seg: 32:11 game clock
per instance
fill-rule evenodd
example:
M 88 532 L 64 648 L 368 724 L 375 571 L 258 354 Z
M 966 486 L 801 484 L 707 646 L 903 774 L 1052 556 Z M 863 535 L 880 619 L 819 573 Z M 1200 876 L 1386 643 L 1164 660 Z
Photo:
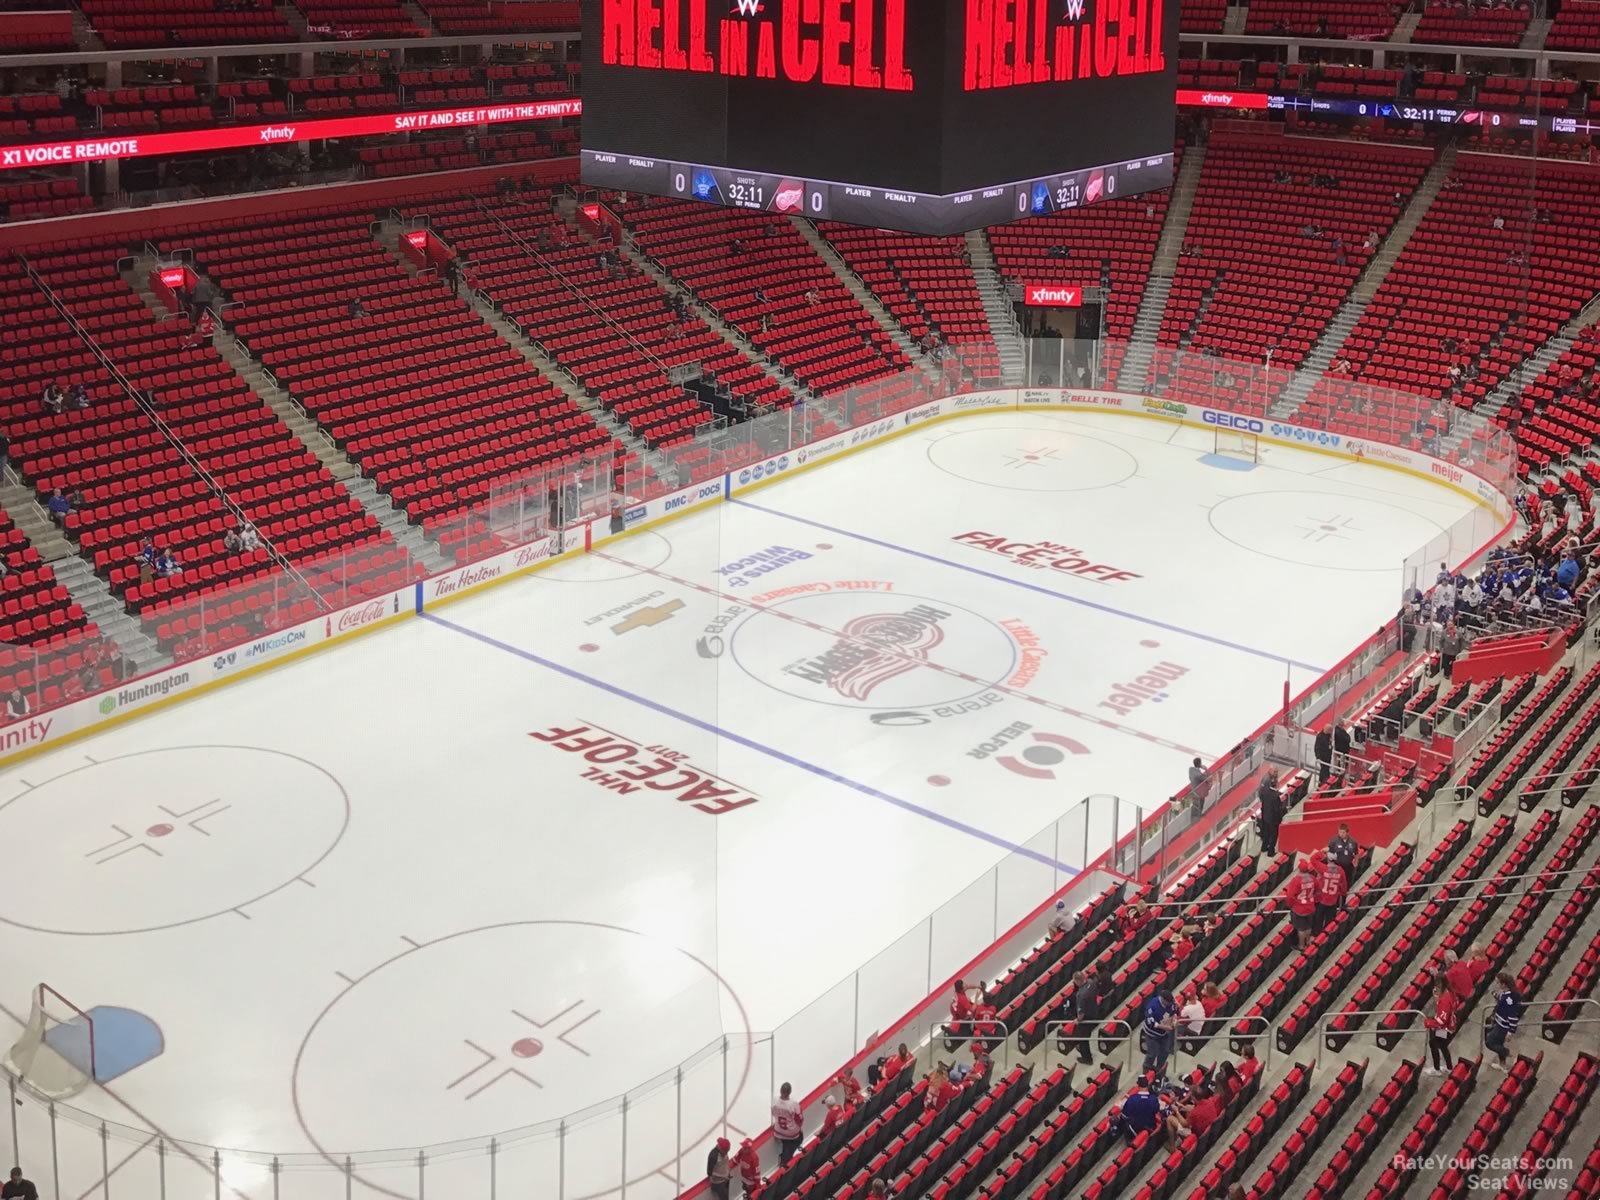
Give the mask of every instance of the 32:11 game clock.
M 674 163 L 669 165 L 669 194 L 677 197 L 733 207 L 807 216 L 816 219 L 829 217 L 828 186 L 783 176 L 701 165 Z

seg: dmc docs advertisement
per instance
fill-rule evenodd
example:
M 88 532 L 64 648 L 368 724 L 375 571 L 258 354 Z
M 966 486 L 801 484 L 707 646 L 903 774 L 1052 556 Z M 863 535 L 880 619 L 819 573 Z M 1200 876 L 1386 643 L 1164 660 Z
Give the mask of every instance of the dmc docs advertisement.
M 783 478 L 790 472 L 920 428 L 934 421 L 971 413 L 1043 407 L 1117 410 L 1174 420 L 1197 427 L 1238 429 L 1275 442 L 1384 462 L 1455 487 L 1477 497 L 1503 519 L 1510 517 L 1510 503 L 1492 483 L 1466 468 L 1399 447 L 1144 395 L 1051 388 L 982 390 L 948 397 L 864 425 L 626 509 L 623 524 L 630 529 L 714 503 L 744 490 Z M 565 531 L 560 540 L 545 538 L 504 552 L 189 663 L 125 682 L 110 690 L 0 727 L 0 759 L 59 741 L 67 735 L 185 694 L 262 664 L 419 612 L 569 552 L 580 552 L 611 531 L 604 521 Z

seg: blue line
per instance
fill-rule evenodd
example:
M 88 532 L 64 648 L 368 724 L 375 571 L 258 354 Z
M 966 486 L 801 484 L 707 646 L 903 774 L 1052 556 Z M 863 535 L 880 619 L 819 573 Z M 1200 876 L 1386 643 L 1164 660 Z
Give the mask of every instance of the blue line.
M 1320 675 L 1326 673 L 1326 669 L 1294 660 L 1253 647 L 1054 591 L 1025 581 L 997 574 L 972 566 L 786 512 L 765 507 L 746 500 L 731 498 L 731 502 L 770 515 L 804 524 L 881 548 L 894 551 L 1070 603 L 1218 645 L 1272 661 L 1306 669 Z
M 526 650 L 425 612 L 424 619 L 505 652 L 707 732 L 720 739 L 735 743 L 823 779 L 852 789 L 860 793 L 1008 851 L 1025 856 L 1070 876 L 1080 874 L 1079 870 L 1043 854 L 935 811 L 901 799 L 702 720 L 683 712 L 547 659 Z

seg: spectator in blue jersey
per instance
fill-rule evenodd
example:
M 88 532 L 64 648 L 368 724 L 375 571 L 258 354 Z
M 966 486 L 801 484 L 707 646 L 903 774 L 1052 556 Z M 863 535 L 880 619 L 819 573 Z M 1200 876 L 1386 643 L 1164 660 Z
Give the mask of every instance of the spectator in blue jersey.
M 1169 989 L 1163 989 L 1145 1002 L 1142 1030 L 1144 1038 L 1145 1052 L 1142 1070 L 1159 1078 L 1165 1074 L 1166 1066 L 1173 1051 L 1178 1012 L 1172 993 Z
M 1510 973 L 1503 971 L 1497 974 L 1494 1010 L 1486 1031 L 1485 1044 L 1496 1055 L 1496 1061 L 1490 1063 L 1491 1068 L 1502 1071 L 1506 1070 L 1509 1057 L 1506 1040 L 1517 1032 L 1524 1009 L 1524 1003 L 1513 977 Z
M 1153 1078 L 1147 1080 L 1140 1090 L 1123 1102 L 1117 1126 L 1131 1144 L 1142 1133 L 1153 1133 L 1161 1122 L 1161 1106 L 1157 1083 Z
M 1581 574 L 1581 569 L 1576 559 L 1569 549 L 1563 556 L 1556 570 L 1555 575 L 1556 582 L 1570 593 L 1576 586 Z

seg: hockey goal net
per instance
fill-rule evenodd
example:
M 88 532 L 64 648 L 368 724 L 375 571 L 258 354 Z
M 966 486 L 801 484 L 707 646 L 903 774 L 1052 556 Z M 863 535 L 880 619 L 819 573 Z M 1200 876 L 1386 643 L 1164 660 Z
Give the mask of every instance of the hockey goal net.
M 1226 429 L 1219 427 L 1215 429 L 1215 442 L 1214 451 L 1217 455 L 1243 459 L 1253 463 L 1259 462 L 1259 447 L 1258 436 L 1254 433 L 1237 429 Z
M 69 1001 L 49 985 L 41 983 L 34 990 L 30 1014 L 21 1036 L 11 1047 L 6 1060 L 7 1069 L 29 1090 L 44 1100 L 61 1100 L 77 1095 L 96 1079 L 96 1052 L 94 1019 L 90 1014 Z

